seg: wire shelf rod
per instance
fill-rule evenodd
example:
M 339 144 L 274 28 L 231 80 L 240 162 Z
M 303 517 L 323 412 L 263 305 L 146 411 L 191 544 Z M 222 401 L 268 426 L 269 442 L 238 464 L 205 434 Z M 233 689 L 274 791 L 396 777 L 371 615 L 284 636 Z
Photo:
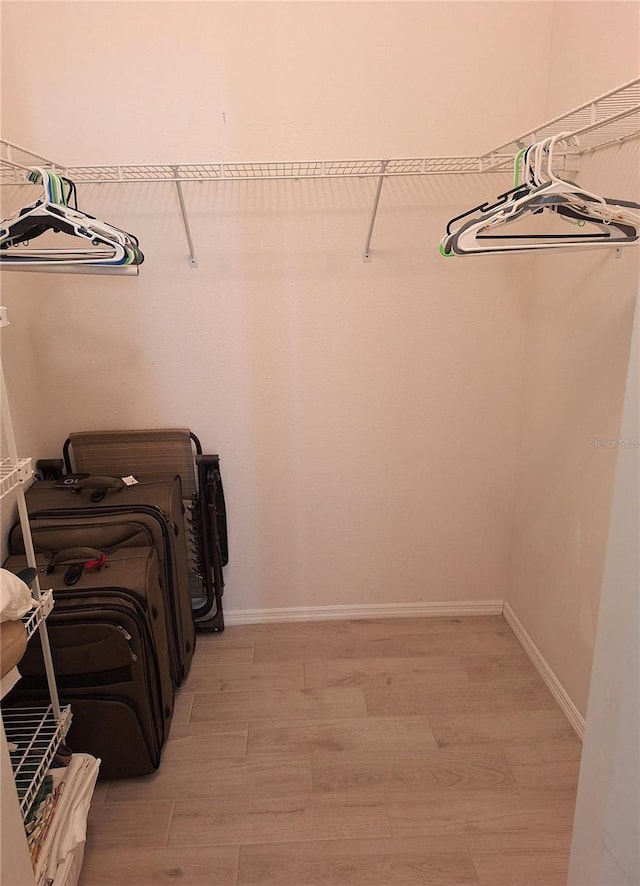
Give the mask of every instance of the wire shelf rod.
M 24 147 L 8 140 L 2 139 L 0 151 L 0 157 L 5 161 L 11 163 L 18 163 L 13 154 L 18 153 L 38 162 L 30 165 L 48 166 L 62 168 L 62 164 L 57 163 L 30 149 Z
M 25 184 L 14 180 L 18 171 L 23 171 L 30 165 L 42 165 L 59 169 L 78 184 L 117 182 L 121 183 L 206 181 L 321 179 L 360 177 L 380 178 L 381 163 L 387 163 L 383 177 L 489 173 L 503 172 L 520 147 L 538 139 L 565 130 L 577 135 L 590 135 L 588 142 L 571 153 L 583 154 L 640 135 L 640 121 L 633 117 L 640 112 L 640 76 L 600 95 L 480 155 L 470 156 L 360 160 L 272 161 L 248 163 L 225 162 L 190 164 L 79 166 L 66 167 L 12 142 L 0 140 L 0 165 L 2 169 L 3 184 Z M 624 127 L 613 136 L 605 130 L 618 125 Z M 591 137 L 602 130 L 603 137 L 592 144 Z M 7 182 L 6 170 L 13 170 L 12 178 Z
M 640 112 L 640 102 L 630 108 L 621 111 L 602 120 L 594 122 L 575 131 L 571 134 L 578 137 L 587 133 L 604 127 L 635 114 Z M 640 129 L 628 134 L 627 137 L 634 137 L 640 135 Z
M 590 123 L 597 125 L 597 111 L 598 105 L 609 99 L 616 98 L 621 102 L 628 105 L 628 101 L 623 94 L 629 91 L 633 96 L 634 105 L 640 96 L 640 76 L 619 86 L 554 118 L 539 126 L 528 130 L 515 138 L 482 155 L 483 159 L 492 154 L 517 145 L 523 146 L 532 135 L 539 133 L 559 123 L 567 121 L 572 117 L 584 111 L 588 111 Z
M 449 156 L 426 158 L 397 158 L 382 160 L 269 161 L 244 163 L 194 164 L 172 164 L 133 166 L 99 166 L 65 167 L 65 174 L 79 184 L 114 182 L 184 181 L 282 179 L 368 177 L 379 178 L 381 163 L 387 163 L 385 175 L 391 176 L 410 175 L 477 173 L 480 169 L 480 158 L 476 156 Z

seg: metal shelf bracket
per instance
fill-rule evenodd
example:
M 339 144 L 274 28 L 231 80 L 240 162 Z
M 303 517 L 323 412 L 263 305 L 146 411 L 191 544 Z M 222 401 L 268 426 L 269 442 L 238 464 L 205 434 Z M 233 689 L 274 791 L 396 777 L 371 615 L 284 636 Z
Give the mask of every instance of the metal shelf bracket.
M 378 181 L 377 186 L 368 233 L 363 253 L 363 262 L 371 262 L 371 257 L 370 246 L 379 202 L 386 169 L 388 161 L 384 159 L 381 163 L 380 175 Z
M 195 253 L 188 217 L 182 189 L 182 185 L 179 177 L 178 166 L 172 167 L 174 174 L 177 193 L 187 240 L 189 248 L 189 264 L 191 268 L 198 268 L 198 263 Z

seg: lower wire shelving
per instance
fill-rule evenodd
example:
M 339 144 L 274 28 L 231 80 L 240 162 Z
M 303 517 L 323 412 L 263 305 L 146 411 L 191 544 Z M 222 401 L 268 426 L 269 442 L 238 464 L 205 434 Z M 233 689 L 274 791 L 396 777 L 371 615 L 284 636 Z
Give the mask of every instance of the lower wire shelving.
M 52 706 L 4 708 L 2 715 L 21 812 L 24 819 L 31 808 L 55 755 L 69 728 L 71 721 L 71 710 L 69 706 L 62 707 L 59 720 L 55 717 Z

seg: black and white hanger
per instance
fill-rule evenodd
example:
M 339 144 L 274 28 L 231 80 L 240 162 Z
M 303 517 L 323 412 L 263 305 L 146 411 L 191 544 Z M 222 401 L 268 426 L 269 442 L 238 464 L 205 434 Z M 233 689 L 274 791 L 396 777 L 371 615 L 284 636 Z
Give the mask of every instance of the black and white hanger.
M 578 141 L 569 133 L 561 133 L 522 150 L 517 156 L 514 188 L 498 196 L 495 202 L 482 204 L 450 220 L 439 247 L 443 256 L 565 250 L 579 248 L 586 249 L 632 245 L 640 242 L 640 204 L 631 201 L 605 198 L 590 192 L 575 183 L 560 178 L 553 172 L 553 152 L 559 141 L 573 147 Z M 572 226 L 572 230 L 558 233 L 518 227 L 517 233 L 497 233 L 506 225 L 537 215 L 551 214 Z
M 29 270 L 55 270 L 80 271 L 92 269 L 136 269 L 144 260 L 137 238 L 133 235 L 77 209 L 76 186 L 69 180 L 47 169 L 33 167 L 26 176 L 29 181 L 43 184 L 43 193 L 40 198 L 0 223 L 0 267 Z M 83 243 L 76 248 L 68 245 L 62 248 L 38 248 L 31 245 L 33 240 L 48 232 L 64 233 L 80 239 Z M 69 205 L 70 198 L 74 198 L 75 207 Z

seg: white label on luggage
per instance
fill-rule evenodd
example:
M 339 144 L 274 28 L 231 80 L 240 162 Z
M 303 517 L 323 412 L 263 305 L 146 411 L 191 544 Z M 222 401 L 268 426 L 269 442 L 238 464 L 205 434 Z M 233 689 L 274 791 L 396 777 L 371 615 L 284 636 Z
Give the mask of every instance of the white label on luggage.
M 129 476 L 121 478 L 124 483 L 128 486 L 134 485 L 138 483 L 138 481 L 134 476 L 130 475 Z

